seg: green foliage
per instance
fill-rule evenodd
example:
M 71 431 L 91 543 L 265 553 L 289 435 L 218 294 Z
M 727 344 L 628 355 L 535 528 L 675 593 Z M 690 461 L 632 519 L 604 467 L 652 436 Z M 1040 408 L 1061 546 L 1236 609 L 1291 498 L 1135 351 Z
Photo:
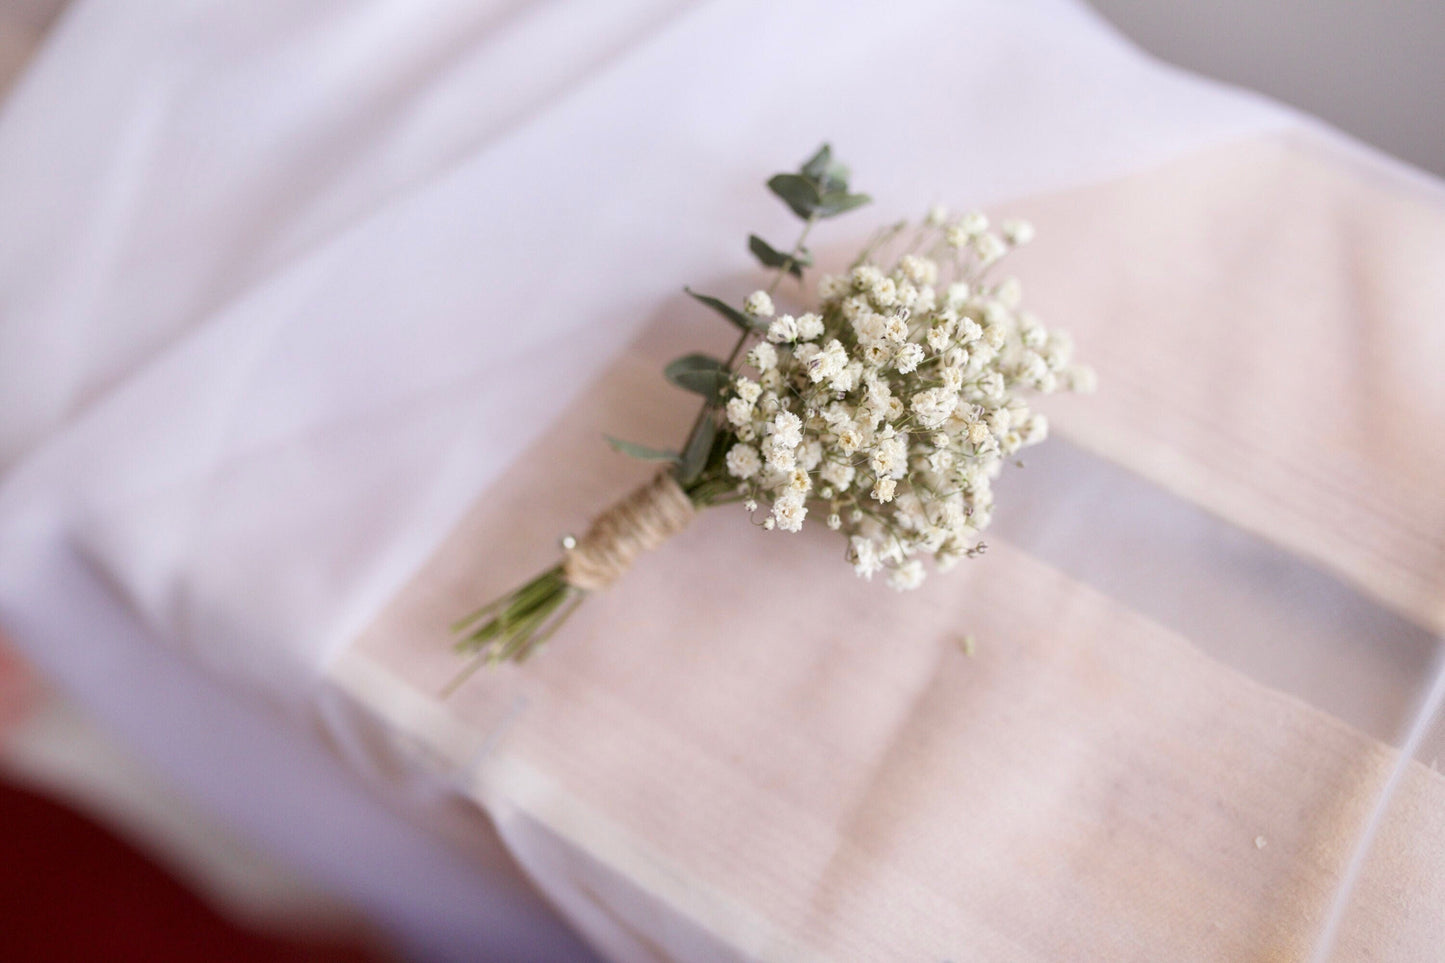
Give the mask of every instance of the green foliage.
M 708 356 L 694 353 L 676 359 L 664 369 L 665 376 L 674 385 L 704 397 L 710 403 L 716 403 L 722 396 L 730 381 L 730 372 L 723 362 Z
M 833 159 L 830 145 L 825 143 L 802 165 L 797 173 L 785 173 L 776 175 L 767 182 L 769 189 L 787 204 L 796 215 L 806 220 L 834 217 L 870 202 L 871 198 L 864 194 L 851 194 L 848 190 L 849 168 Z
M 688 442 L 677 471 L 679 483 L 685 487 L 697 481 L 709 463 L 709 458 L 718 432 L 714 417 L 706 415 L 698 423 Z
M 778 251 L 755 233 L 749 236 L 749 249 L 764 267 L 785 270 L 796 278 L 801 279 L 804 267 L 812 266 L 812 257 L 806 248 L 799 248 L 796 254 L 786 254 Z
M 609 436 L 604 436 L 611 447 L 626 455 L 640 460 L 656 462 L 667 461 L 675 462 L 679 460 L 679 455 L 676 451 L 657 449 Z
M 711 308 L 723 316 L 742 331 L 765 330 L 767 326 L 766 322 L 751 318 L 742 312 L 734 308 L 717 298 L 700 294 L 685 287 L 684 291 L 695 299 Z

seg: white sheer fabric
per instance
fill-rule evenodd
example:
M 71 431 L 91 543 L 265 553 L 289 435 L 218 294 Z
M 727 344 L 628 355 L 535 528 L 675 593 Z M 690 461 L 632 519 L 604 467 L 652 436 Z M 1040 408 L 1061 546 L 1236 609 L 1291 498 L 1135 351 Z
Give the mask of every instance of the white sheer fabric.
M 37 662 L 244 829 L 363 900 L 428 956 L 566 957 L 582 952 L 494 851 L 456 846 L 466 828 L 430 837 L 454 802 L 443 780 L 409 770 L 429 755 L 404 725 L 380 729 L 326 692 L 325 669 L 386 607 L 474 504 L 646 325 L 677 309 L 680 283 L 742 285 L 745 234 L 787 229 L 759 181 L 831 137 L 889 217 L 935 203 L 981 204 L 1146 172 L 1184 155 L 1309 123 L 1261 101 L 1195 81 L 1139 57 L 1081 6 L 1061 0 L 865 5 L 826 3 L 264 3 L 81 2 L 69 13 L 0 116 L 0 620 Z M 1000 519 L 1001 535 L 1155 618 L 1243 670 L 1388 740 L 1407 718 L 1434 648 L 1417 603 L 1401 618 L 1313 568 L 1284 535 L 1272 545 L 1122 472 L 1110 459 L 1062 446 L 1041 456 L 1018 495 L 1041 509 Z M 1290 684 L 1320 650 L 1366 669 L 1348 683 Z M 335 764 L 334 753 L 371 767 L 388 741 L 402 770 L 373 772 L 369 790 Z M 1116 540 L 1129 531 L 1153 538 L 1165 566 L 1107 565 L 1138 547 Z M 558 534 L 553 518 L 530 521 L 540 551 Z M 1091 517 L 1090 492 L 1133 492 Z M 1391 640 L 1386 655 L 1360 651 L 1360 634 Z M 1254 635 L 1215 632 L 1229 610 Z M 376 803 L 377 785 L 399 791 L 396 812 Z M 874 221 L 841 226 L 840 249 Z M 1439 574 L 1418 563 L 1422 598 Z M 1214 649 L 1216 638 L 1232 638 L 1241 658 Z M 1317 599 L 1344 616 L 1319 620 Z

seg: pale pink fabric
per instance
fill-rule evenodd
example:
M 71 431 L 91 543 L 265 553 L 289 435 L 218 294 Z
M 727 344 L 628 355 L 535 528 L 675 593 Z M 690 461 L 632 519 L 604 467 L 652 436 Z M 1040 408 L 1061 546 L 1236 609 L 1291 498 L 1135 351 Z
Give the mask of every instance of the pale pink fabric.
M 587 605 L 542 658 L 480 675 L 446 703 L 435 695 L 457 667 L 444 626 L 460 612 L 553 561 L 557 539 L 648 473 L 601 445 L 603 431 L 658 443 L 682 435 L 692 412 L 656 375 L 667 357 L 726 336 L 669 322 L 652 327 L 482 498 L 444 546 L 331 671 L 340 688 L 409 738 L 487 808 L 512 853 L 591 941 L 614 959 L 1306 959 L 1315 946 L 1395 754 L 1334 718 L 1205 657 L 1192 643 L 1006 545 L 905 598 L 850 576 L 831 533 L 762 534 L 736 509 L 714 510 Z M 1411 483 L 1441 452 L 1407 444 L 1406 428 L 1444 424 L 1427 368 L 1413 357 L 1445 297 L 1419 270 L 1445 219 L 1293 141 L 1270 141 L 1211 151 L 1138 177 L 1023 203 L 1046 238 L 1023 269 L 1051 319 L 1075 330 L 1106 385 L 1098 397 L 1052 406 L 1065 430 L 1132 466 L 1223 514 L 1339 571 L 1418 617 L 1429 617 L 1440 570 L 1430 528 L 1442 508 L 1438 493 Z M 1424 960 L 1445 940 L 1445 781 L 1412 762 L 1353 897 L 1338 943 L 1339 959 Z M 1330 511 L 1362 504 L 1345 536 L 1330 529 Z M 1369 433 L 1360 406 L 1392 424 Z M 973 659 L 960 651 L 965 632 L 978 640 Z M 1344 493 L 1309 483 L 1324 474 Z
M 1422 624 L 1445 631 L 1445 328 L 1445 190 L 1353 156 L 1311 134 L 1257 139 L 1205 152 L 1112 184 L 1035 198 L 1010 207 L 1036 220 L 1040 239 L 1009 266 L 1027 280 L 1028 300 L 1045 318 L 1073 332 L 1102 374 L 1100 394 L 1088 403 L 1055 406 L 1056 424 L 1070 437 L 1342 576 Z

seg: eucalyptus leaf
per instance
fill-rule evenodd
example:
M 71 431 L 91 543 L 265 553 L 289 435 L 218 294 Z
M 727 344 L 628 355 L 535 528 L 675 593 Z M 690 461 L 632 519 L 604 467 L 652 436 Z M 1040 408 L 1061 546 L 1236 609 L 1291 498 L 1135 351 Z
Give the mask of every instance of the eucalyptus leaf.
M 684 288 L 685 292 L 695 299 L 716 311 L 740 329 L 745 331 L 757 329 L 766 329 L 767 323 L 751 318 L 742 312 L 734 308 L 717 298 L 697 293 L 688 288 Z
M 801 218 L 808 219 L 813 216 L 822 202 L 822 197 L 815 183 L 806 176 L 799 174 L 777 174 L 766 183 L 770 190 L 787 204 L 794 213 Z
M 800 174 L 817 183 L 822 180 L 832 164 L 831 146 L 825 141 L 810 159 L 803 164 L 800 170 Z
M 611 447 L 624 454 L 641 460 L 657 462 L 661 461 L 678 462 L 680 455 L 675 451 L 657 449 L 608 436 L 604 436 Z
M 848 187 L 848 182 L 851 172 L 847 166 L 839 163 L 833 163 L 828 169 L 819 182 L 820 192 L 825 195 L 841 192 L 846 194 Z
M 823 196 L 816 210 L 819 217 L 828 218 L 847 212 L 871 202 L 871 197 L 864 194 L 851 194 L 841 191 L 837 191 Z
M 796 278 L 802 279 L 802 267 L 812 266 L 812 255 L 804 248 L 800 248 L 796 255 L 786 254 L 778 251 L 757 235 L 749 235 L 749 249 L 764 266 L 772 268 L 784 268 Z
M 697 480 L 705 468 L 717 433 L 716 421 L 710 415 L 704 417 L 689 441 L 678 468 L 679 482 L 685 486 Z
M 800 168 L 800 174 L 814 184 L 821 194 L 840 192 L 846 193 L 850 171 L 848 167 L 833 159 L 830 145 L 826 143 Z
M 674 368 L 671 364 L 665 372 L 670 382 L 679 387 L 703 397 L 713 404 L 720 400 L 730 381 L 730 373 L 724 368 L 689 367 Z
M 725 371 L 726 367 L 723 362 L 710 356 L 699 353 L 691 353 L 676 359 L 665 368 L 665 374 L 670 378 L 677 372 L 688 370 L 704 370 Z

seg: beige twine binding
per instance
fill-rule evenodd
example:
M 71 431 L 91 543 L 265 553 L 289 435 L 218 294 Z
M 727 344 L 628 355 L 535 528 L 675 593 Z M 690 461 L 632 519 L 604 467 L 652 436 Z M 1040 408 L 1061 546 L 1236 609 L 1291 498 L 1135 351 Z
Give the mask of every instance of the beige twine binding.
M 676 481 L 671 468 L 660 471 L 649 483 L 638 488 L 595 518 L 588 530 L 564 555 L 563 572 L 566 582 L 579 589 L 594 591 L 604 588 L 625 572 L 640 553 L 657 547 L 686 528 L 696 513 L 695 507 Z

